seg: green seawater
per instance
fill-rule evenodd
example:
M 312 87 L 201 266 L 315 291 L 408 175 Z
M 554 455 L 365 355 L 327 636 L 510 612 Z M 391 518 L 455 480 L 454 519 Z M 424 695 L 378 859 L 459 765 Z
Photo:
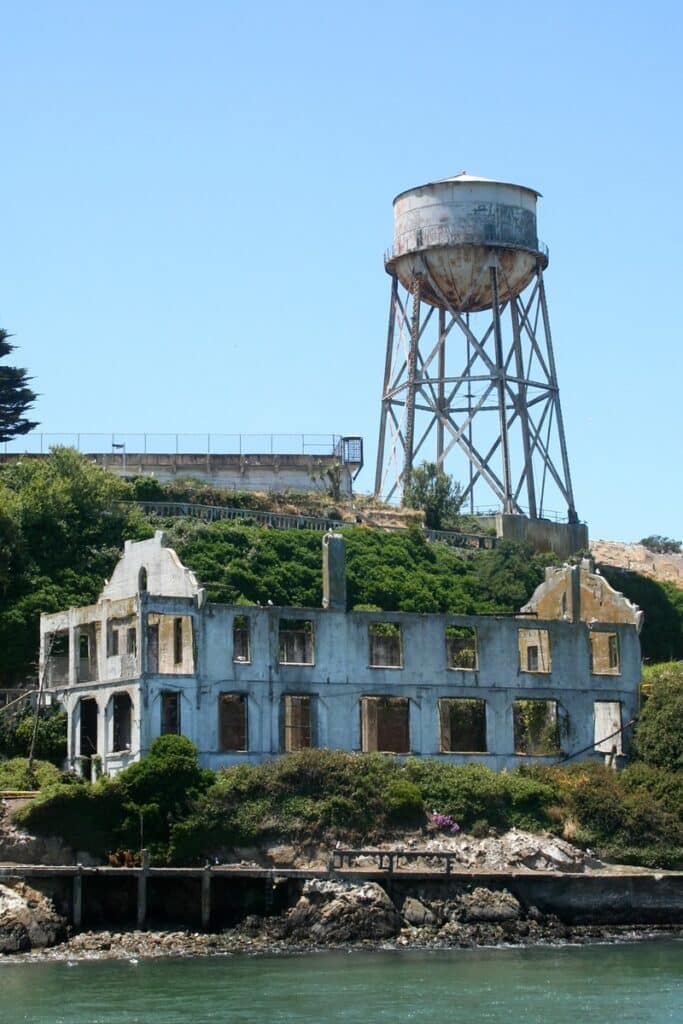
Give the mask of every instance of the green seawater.
M 217 1022 L 268 1024 L 339 1022 L 346 1024 L 473 1022 L 537 1024 L 604 1024 L 660 1024 L 683 1021 L 683 940 L 655 940 L 622 945 L 435 951 L 338 952 L 288 956 L 233 957 L 64 963 L 0 962 L 0 1024 L 162 1024 Z

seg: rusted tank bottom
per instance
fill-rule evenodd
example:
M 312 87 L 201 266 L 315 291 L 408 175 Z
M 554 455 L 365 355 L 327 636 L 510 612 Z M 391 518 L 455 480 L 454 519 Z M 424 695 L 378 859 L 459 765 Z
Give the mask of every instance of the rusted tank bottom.
M 490 268 L 492 262 L 498 269 L 499 300 L 504 301 L 524 290 L 531 280 L 536 270 L 539 254 L 529 250 L 477 245 L 450 246 L 433 247 L 395 257 L 387 263 L 387 269 L 396 274 L 403 285 L 410 289 L 415 274 L 422 275 L 420 298 L 427 303 L 437 307 L 444 307 L 444 298 L 456 311 L 475 312 L 491 308 L 493 303 Z

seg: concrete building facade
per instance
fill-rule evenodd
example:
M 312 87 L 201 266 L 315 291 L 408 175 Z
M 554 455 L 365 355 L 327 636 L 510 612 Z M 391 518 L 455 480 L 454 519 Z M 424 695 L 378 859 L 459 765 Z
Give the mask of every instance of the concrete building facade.
M 324 608 L 252 607 L 207 603 L 205 592 L 159 532 L 150 540 L 126 543 L 124 554 L 95 605 L 41 616 L 41 666 L 50 694 L 65 705 L 69 719 L 68 760 L 86 774 L 115 773 L 144 755 L 157 735 L 180 732 L 198 745 L 202 766 L 216 768 L 240 762 L 257 762 L 306 746 L 427 756 L 463 763 L 476 760 L 499 770 L 532 760 L 551 761 L 567 756 L 615 758 L 625 750 L 629 723 L 637 712 L 640 671 L 640 611 L 593 572 L 588 563 L 551 570 L 526 607 L 515 617 L 346 611 L 343 537 L 328 534 L 323 541 Z

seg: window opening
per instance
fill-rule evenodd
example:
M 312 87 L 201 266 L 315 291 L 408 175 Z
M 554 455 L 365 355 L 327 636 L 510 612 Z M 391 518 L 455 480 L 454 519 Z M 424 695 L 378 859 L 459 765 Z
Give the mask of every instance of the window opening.
M 248 617 L 244 615 L 237 615 L 233 621 L 233 662 L 239 662 L 246 663 L 251 661 L 250 648 L 250 621 Z
M 177 618 L 174 618 L 173 631 L 173 649 L 174 665 L 182 664 L 183 660 L 183 620 L 181 616 Z
M 119 654 L 119 632 L 118 628 L 115 628 L 109 623 L 107 634 L 108 648 L 107 653 L 109 657 L 115 656 Z
M 487 751 L 486 726 L 486 701 L 482 699 L 460 698 L 439 699 L 440 735 L 440 751 L 445 752 L 482 753 Z
M 97 637 L 100 624 L 88 623 L 82 625 L 77 632 L 79 657 L 77 670 L 79 683 L 98 679 L 97 648 Z
M 49 685 L 63 684 L 69 682 L 69 632 L 65 631 L 49 635 L 46 639 L 47 665 L 47 675 Z
M 372 752 L 376 751 L 396 753 L 408 753 L 410 749 L 409 726 L 409 702 L 408 698 L 386 697 L 364 697 L 360 701 L 361 721 L 361 747 L 363 752 Z
M 286 752 L 290 752 L 310 748 L 312 744 L 311 711 L 311 698 L 307 696 L 287 695 L 282 697 L 284 741 L 283 747 Z
M 279 623 L 279 660 L 281 664 L 314 664 L 313 624 L 312 620 L 295 620 L 281 619 Z
M 134 656 L 137 652 L 137 631 L 135 627 L 131 627 L 127 629 L 127 653 Z
M 477 636 L 476 629 L 470 627 L 448 626 L 445 632 L 445 636 L 447 659 L 447 668 L 457 670 L 473 670 L 477 668 Z
M 158 622 L 148 623 L 147 632 L 147 671 L 151 673 L 157 673 L 159 669 L 159 626 Z
M 79 752 L 82 757 L 89 758 L 98 753 L 98 708 L 97 701 L 93 698 L 81 698 L 80 703 L 80 747 Z M 89 778 L 89 772 L 83 773 Z
M 515 753 L 536 756 L 553 756 L 560 753 L 560 744 L 558 706 L 556 701 L 539 699 L 522 699 L 513 701 L 513 720 Z
M 247 699 L 245 694 L 239 693 L 222 693 L 219 697 L 219 742 L 221 751 L 244 751 L 248 749 L 247 716 Z
M 368 627 L 369 647 L 369 664 L 371 668 L 401 668 L 403 664 L 402 633 L 400 624 L 393 622 L 371 622 Z
M 608 638 L 608 660 L 610 669 L 618 669 L 619 665 L 618 638 L 616 634 L 611 634 Z
M 180 695 L 175 692 L 165 692 L 161 694 L 161 734 L 180 734 L 181 725 L 180 722 Z
M 521 671 L 537 673 L 550 673 L 551 669 L 550 643 L 548 629 L 523 629 L 518 630 L 519 661 Z
M 592 674 L 619 674 L 620 668 L 618 634 L 596 630 L 590 632 L 590 648 L 591 670 Z
M 131 750 L 132 722 L 132 702 L 129 693 L 122 693 L 113 695 L 113 752 L 124 752 Z

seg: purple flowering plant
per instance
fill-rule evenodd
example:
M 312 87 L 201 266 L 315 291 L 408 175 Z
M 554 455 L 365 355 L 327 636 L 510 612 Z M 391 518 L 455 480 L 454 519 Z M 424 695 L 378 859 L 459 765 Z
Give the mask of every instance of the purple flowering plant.
M 460 832 L 460 827 L 450 815 L 441 814 L 434 810 L 430 816 L 431 823 L 436 827 L 455 835 Z

